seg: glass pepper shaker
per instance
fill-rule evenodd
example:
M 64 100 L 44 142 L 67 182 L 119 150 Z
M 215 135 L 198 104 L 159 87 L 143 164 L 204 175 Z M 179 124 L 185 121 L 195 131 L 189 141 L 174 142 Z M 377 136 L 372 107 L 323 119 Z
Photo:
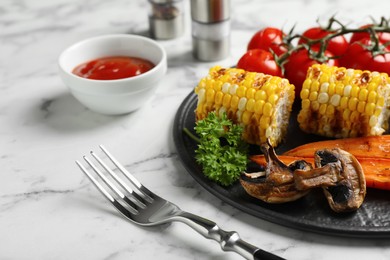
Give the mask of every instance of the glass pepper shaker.
M 183 0 L 149 0 L 150 6 L 149 17 L 149 21 L 151 36 L 156 39 L 160 39 L 164 40 L 176 38 L 182 35 L 184 31 L 184 7 Z
M 193 51 L 194 57 L 202 61 L 214 61 L 224 59 L 229 55 L 230 49 L 230 0 L 191 0 L 192 33 Z

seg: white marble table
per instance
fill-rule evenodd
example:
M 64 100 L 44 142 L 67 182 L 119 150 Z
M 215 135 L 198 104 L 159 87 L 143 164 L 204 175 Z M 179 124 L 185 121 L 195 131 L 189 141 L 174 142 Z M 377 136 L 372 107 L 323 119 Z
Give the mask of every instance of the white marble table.
M 369 23 L 369 16 L 378 17 L 389 14 L 390 2 L 383 0 L 372 1 L 366 0 L 323 1 L 305 0 L 271 0 L 267 1 L 233 0 L 231 57 L 217 63 L 203 63 L 192 59 L 188 11 L 186 34 L 179 39 L 161 42 L 168 52 L 169 70 L 153 98 L 139 110 L 129 115 L 112 117 L 97 114 L 86 109 L 72 97 L 57 74 L 57 58 L 61 51 L 74 42 L 93 36 L 114 33 L 146 34 L 148 30 L 147 17 L 147 0 L 92 1 L 56 0 L 27 1 L 23 0 L 2 0 L 0 4 L 0 233 L 0 259 L 231 259 L 242 259 L 237 254 L 221 252 L 217 243 L 205 239 L 182 224 L 175 224 L 168 227 L 147 229 L 136 226 L 124 220 L 105 200 L 78 169 L 73 161 L 104 143 L 132 173 L 151 189 L 187 210 L 218 222 L 223 229 L 239 231 L 242 238 L 264 249 L 289 259 L 390 259 L 390 242 L 385 240 L 373 240 L 333 237 L 295 230 L 267 222 L 244 213 L 222 202 L 206 191 L 185 172 L 173 145 L 171 128 L 178 106 L 212 64 L 231 66 L 242 55 L 252 34 L 261 27 L 270 26 L 289 28 L 295 24 L 298 31 L 315 24 L 315 19 L 325 20 L 334 14 L 348 22 Z

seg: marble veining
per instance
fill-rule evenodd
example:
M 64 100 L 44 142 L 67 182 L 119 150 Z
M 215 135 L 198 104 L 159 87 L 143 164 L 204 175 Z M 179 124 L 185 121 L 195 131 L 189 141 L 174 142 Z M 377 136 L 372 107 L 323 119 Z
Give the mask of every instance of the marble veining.
M 123 219 L 106 201 L 73 163 L 91 150 L 97 150 L 99 144 L 103 144 L 143 183 L 158 194 L 172 201 L 183 209 L 215 221 L 225 230 L 234 230 L 250 243 L 288 259 L 372 259 L 381 260 L 390 259 L 390 242 L 386 240 L 368 240 L 326 236 L 287 228 L 253 217 L 226 204 L 206 191 L 190 177 L 180 162 L 172 141 L 172 125 L 177 108 L 212 65 L 232 66 L 245 51 L 247 43 L 254 32 L 266 25 L 289 29 L 295 25 L 298 32 L 319 21 L 324 22 L 334 14 L 345 23 L 362 25 L 370 21 L 370 17 L 388 16 L 389 1 L 349 0 L 316 1 L 312 0 L 232 0 L 232 20 L 231 55 L 223 61 L 205 63 L 195 60 L 192 55 L 189 9 L 189 1 L 185 1 L 186 30 L 183 36 L 174 40 L 159 41 L 167 51 L 169 70 L 152 99 L 139 110 L 128 115 L 112 117 L 96 114 L 83 107 L 70 94 L 58 75 L 57 60 L 61 51 L 71 44 L 92 36 L 115 33 L 130 33 L 148 36 L 148 2 L 144 0 L 87 1 L 65 0 L 28 1 L 24 0 L 3 0 L 0 5 L 0 178 L 0 259 L 167 259 L 242 259 L 237 254 L 222 252 L 217 243 L 208 241 L 181 223 L 153 228 L 138 227 Z

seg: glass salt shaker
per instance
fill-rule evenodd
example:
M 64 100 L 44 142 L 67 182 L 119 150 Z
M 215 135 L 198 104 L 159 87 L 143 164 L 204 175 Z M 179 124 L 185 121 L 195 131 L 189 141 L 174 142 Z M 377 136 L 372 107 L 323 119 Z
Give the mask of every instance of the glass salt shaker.
M 182 35 L 184 31 L 184 7 L 183 0 L 149 0 L 150 5 L 149 18 L 150 31 L 153 38 L 158 39 L 164 40 L 176 38 Z
M 191 0 L 192 33 L 193 51 L 194 57 L 202 61 L 215 61 L 223 59 L 229 55 L 230 49 L 230 0 Z

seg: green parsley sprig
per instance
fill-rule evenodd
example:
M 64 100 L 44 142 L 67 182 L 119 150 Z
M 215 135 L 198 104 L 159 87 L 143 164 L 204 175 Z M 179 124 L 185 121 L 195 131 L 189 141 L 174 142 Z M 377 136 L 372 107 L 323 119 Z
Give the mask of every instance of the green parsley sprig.
M 237 124 L 233 124 L 231 120 L 228 119 L 225 113 L 220 117 L 217 116 L 215 112 L 211 112 L 205 119 L 198 121 L 194 129 L 199 138 L 197 139 L 198 143 L 198 146 L 195 157 L 198 163 L 202 166 L 204 175 L 210 179 L 224 186 L 229 186 L 239 179 L 240 174 L 245 170 L 248 160 L 247 154 L 248 152 L 248 146 L 242 139 L 243 128 Z

